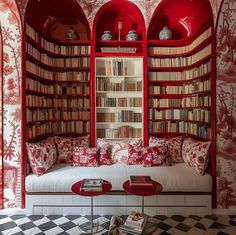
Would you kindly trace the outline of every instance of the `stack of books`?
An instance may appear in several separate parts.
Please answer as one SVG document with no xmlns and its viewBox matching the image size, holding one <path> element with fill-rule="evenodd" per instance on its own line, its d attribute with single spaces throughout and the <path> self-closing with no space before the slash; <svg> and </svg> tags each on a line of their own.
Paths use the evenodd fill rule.
<svg viewBox="0 0 236 235">
<path fill-rule="evenodd" d="M 83 179 L 83 182 L 81 187 L 81 191 L 84 192 L 93 192 L 91 191 L 98 192 L 102 192 L 102 186 L 103 180 L 101 179 Z"/>
<path fill-rule="evenodd" d="M 119 226 L 119 230 L 124 233 L 137 235 L 142 233 L 147 221 L 147 216 L 139 212 L 133 211 L 132 211 L 126 220 L 124 224 Z"/>
<path fill-rule="evenodd" d="M 153 186 L 153 182 L 150 176 L 130 176 L 130 187 L 134 189 L 141 189 L 146 188 L 144 189 L 152 188 Z"/>
</svg>

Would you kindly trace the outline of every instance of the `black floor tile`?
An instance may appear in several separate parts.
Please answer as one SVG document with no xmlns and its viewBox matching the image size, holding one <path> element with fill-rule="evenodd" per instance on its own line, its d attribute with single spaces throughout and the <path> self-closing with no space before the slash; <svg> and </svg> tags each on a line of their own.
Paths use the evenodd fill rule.
<svg viewBox="0 0 236 235">
<path fill-rule="evenodd" d="M 184 232 L 188 232 L 191 228 L 191 227 L 183 223 L 180 223 L 174 227 L 177 228 L 179 230 L 180 230 Z"/>
</svg>

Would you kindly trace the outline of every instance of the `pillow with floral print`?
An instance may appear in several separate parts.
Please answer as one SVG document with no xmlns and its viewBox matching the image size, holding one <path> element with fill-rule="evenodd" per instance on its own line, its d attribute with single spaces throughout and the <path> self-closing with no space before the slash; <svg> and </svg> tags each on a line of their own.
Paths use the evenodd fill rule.
<svg viewBox="0 0 236 235">
<path fill-rule="evenodd" d="M 113 164 L 111 162 L 111 147 L 109 143 L 106 143 L 100 147 L 99 148 L 99 158 L 98 156 L 99 165 L 109 165 Z"/>
<path fill-rule="evenodd" d="M 58 158 L 57 162 L 60 163 L 72 163 L 74 148 L 79 147 L 89 147 L 90 143 L 89 139 L 89 135 L 85 135 L 87 136 L 75 137 L 64 137 L 56 136 L 54 137 L 58 153 Z"/>
<path fill-rule="evenodd" d="M 167 152 L 171 162 L 176 162 L 174 163 L 183 162 L 182 153 L 182 149 L 183 137 L 181 136 L 176 137 L 170 138 L 166 140 L 167 142 Z"/>
<path fill-rule="evenodd" d="M 74 149 L 73 160 L 73 166 L 88 167 L 97 167 L 98 165 L 98 158 L 99 148 L 95 147 L 93 148 L 81 147 L 77 147 Z"/>
<path fill-rule="evenodd" d="M 158 147 L 143 147 L 143 166 L 147 167 L 160 166 L 168 166 L 170 165 L 168 160 L 168 156 L 165 154 L 163 154 L 160 152 Z"/>
<path fill-rule="evenodd" d="M 103 145 L 105 143 L 110 143 L 111 147 L 111 159 L 112 163 L 123 163 L 127 164 L 128 156 L 128 148 L 129 144 L 135 146 L 142 146 L 142 140 L 140 139 L 129 140 L 119 141 L 110 141 L 102 139 L 98 139 L 97 142 L 97 146 L 99 147 Z"/>
<path fill-rule="evenodd" d="M 143 147 L 130 145 L 128 147 L 128 155 L 127 164 L 130 165 L 139 165 L 143 164 Z"/>
<path fill-rule="evenodd" d="M 35 143 L 26 143 L 27 151 L 29 162 L 33 172 L 36 176 L 40 176 L 44 174 L 56 161 L 57 159 L 57 155 L 55 143 L 54 144 L 53 138 L 46 138 L 48 139 Z"/>
<path fill-rule="evenodd" d="M 183 142 L 182 150 L 182 154 L 184 162 L 195 170 L 201 175 L 204 175 L 209 161 L 209 157 L 210 141 L 201 141 L 195 140 L 191 138 L 186 138 Z"/>
<path fill-rule="evenodd" d="M 158 147 L 160 152 L 160 153 L 165 154 L 167 153 L 167 143 L 166 139 L 162 138 L 154 137 L 156 136 L 151 136 L 149 139 L 149 147 Z"/>
</svg>

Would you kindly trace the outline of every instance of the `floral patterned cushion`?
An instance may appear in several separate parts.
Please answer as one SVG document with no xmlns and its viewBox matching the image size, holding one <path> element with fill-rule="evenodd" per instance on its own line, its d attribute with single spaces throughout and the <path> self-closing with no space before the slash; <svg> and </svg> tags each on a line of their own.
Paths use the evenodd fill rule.
<svg viewBox="0 0 236 235">
<path fill-rule="evenodd" d="M 201 175 L 205 174 L 206 169 L 209 161 L 209 157 L 210 141 L 201 141 L 195 140 L 191 138 L 188 138 L 183 141 L 182 152 L 184 162 L 190 166 L 195 170 Z"/>
<path fill-rule="evenodd" d="M 169 157 L 171 162 L 183 162 L 182 153 L 182 148 L 183 138 L 182 136 L 178 136 L 178 137 L 169 138 L 167 141 L 167 149 Z"/>
<path fill-rule="evenodd" d="M 105 143 L 110 143 L 111 147 L 111 157 L 112 163 L 127 163 L 128 157 L 128 148 L 129 144 L 131 145 L 138 146 L 142 146 L 142 141 L 141 139 L 129 140 L 114 142 L 102 139 L 98 139 L 97 142 L 97 146 L 99 147 L 103 145 Z"/>
<path fill-rule="evenodd" d="M 26 143 L 29 162 L 33 172 L 35 175 L 40 176 L 44 174 L 56 161 L 57 159 L 57 155 L 55 143 L 54 144 L 53 138 L 46 138 L 48 139 L 35 143 Z"/>
<path fill-rule="evenodd" d="M 167 153 L 167 141 L 163 138 L 158 138 L 154 136 L 151 136 L 149 139 L 149 147 L 158 147 L 159 149 L 160 153 L 165 154 Z"/>
<path fill-rule="evenodd" d="M 130 145 L 128 147 L 128 157 L 127 164 L 130 165 L 141 165 L 143 162 L 143 147 Z"/>
<path fill-rule="evenodd" d="M 99 147 L 99 165 L 109 165 L 113 164 L 111 162 L 111 147 L 109 143 L 105 143 L 103 146 Z"/>
<path fill-rule="evenodd" d="M 75 148 L 79 146 L 80 147 L 89 147 L 90 143 L 89 139 L 89 135 L 85 135 L 87 136 L 77 137 L 62 137 L 58 136 L 54 137 L 58 153 L 58 158 L 57 162 L 60 163 L 72 163 L 72 161 L 74 149 Z"/>
<path fill-rule="evenodd" d="M 97 167 L 98 165 L 98 156 L 99 148 L 94 148 L 80 147 L 76 147 L 74 151 L 73 158 L 73 166 L 90 167 Z"/>
<path fill-rule="evenodd" d="M 167 158 L 168 158 L 166 154 L 163 154 L 160 152 L 158 147 L 146 147 L 144 152 L 143 155 L 143 166 L 148 167 L 157 166 L 161 166 L 161 165 L 165 166 L 169 166 L 169 162 Z"/>
</svg>

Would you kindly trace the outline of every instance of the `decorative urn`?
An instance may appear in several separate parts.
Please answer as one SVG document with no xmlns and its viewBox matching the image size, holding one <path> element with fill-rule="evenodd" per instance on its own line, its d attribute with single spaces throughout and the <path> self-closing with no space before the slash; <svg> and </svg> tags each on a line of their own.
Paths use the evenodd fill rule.
<svg viewBox="0 0 236 235">
<path fill-rule="evenodd" d="M 172 38 L 172 33 L 170 29 L 169 30 L 167 26 L 164 26 L 162 30 L 160 31 L 159 35 L 159 39 L 162 40 L 168 40 Z"/>
<path fill-rule="evenodd" d="M 76 32 L 73 28 L 69 28 L 66 33 L 66 40 L 77 40 L 78 38 L 78 36 Z"/>
<path fill-rule="evenodd" d="M 135 30 L 130 30 L 127 35 L 126 38 L 127 41 L 133 41 L 138 39 L 136 38 L 138 38 Z"/>
<path fill-rule="evenodd" d="M 112 40 L 113 39 L 113 35 L 112 35 L 111 31 L 104 31 L 101 37 L 102 40 L 107 40 L 105 41 Z"/>
</svg>

